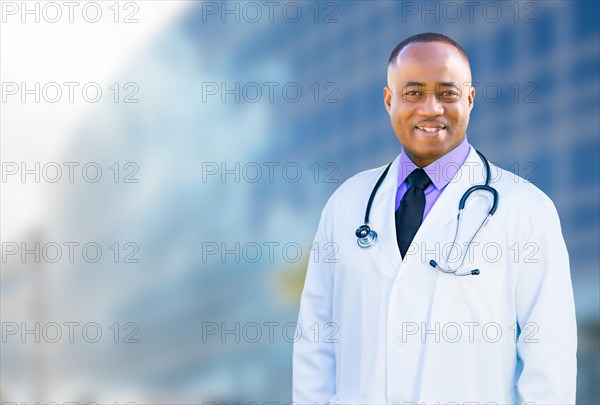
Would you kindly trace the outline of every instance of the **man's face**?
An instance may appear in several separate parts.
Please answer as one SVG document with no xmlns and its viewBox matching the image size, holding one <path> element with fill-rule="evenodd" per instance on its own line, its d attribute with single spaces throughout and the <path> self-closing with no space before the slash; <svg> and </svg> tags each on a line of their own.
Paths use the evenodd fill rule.
<svg viewBox="0 0 600 405">
<path fill-rule="evenodd" d="M 401 51 L 396 62 L 388 68 L 388 85 L 384 90 L 384 103 L 389 114 L 393 129 L 407 154 L 416 165 L 423 167 L 438 159 L 459 145 L 464 138 L 473 104 L 475 92 L 471 84 L 471 75 L 468 62 L 453 46 L 444 43 L 433 42 L 429 43 L 412 43 Z"/>
</svg>

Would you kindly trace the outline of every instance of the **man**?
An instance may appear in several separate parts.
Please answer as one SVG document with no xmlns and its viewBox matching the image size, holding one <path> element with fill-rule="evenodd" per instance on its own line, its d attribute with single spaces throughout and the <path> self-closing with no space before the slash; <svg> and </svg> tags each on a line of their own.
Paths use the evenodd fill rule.
<svg viewBox="0 0 600 405">
<path fill-rule="evenodd" d="M 384 174 L 384 167 L 359 173 L 339 187 L 326 204 L 322 214 L 306 276 L 293 355 L 293 401 L 298 404 L 331 403 L 375 404 L 396 403 L 413 404 L 480 403 L 515 404 L 575 404 L 576 358 L 576 327 L 568 257 L 556 210 L 549 198 L 532 184 L 491 164 L 488 174 L 484 161 L 467 142 L 466 131 L 475 96 L 468 57 L 460 45 L 443 34 L 417 34 L 401 42 L 390 55 L 384 101 L 394 131 L 404 149 Z M 364 217 L 368 200 L 379 178 L 382 182 L 373 197 L 367 229 L 378 232 L 376 243 L 357 244 L 357 237 L 366 235 L 355 228 Z M 497 209 L 494 213 L 494 191 L 484 187 L 470 194 L 462 211 L 459 231 L 457 215 L 460 200 L 472 186 L 487 183 L 497 191 Z"/>
</svg>

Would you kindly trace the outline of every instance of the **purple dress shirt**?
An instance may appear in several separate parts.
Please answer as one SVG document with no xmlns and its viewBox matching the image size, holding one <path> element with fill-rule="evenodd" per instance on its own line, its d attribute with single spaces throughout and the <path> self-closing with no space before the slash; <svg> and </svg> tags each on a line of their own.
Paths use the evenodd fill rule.
<svg viewBox="0 0 600 405">
<path fill-rule="evenodd" d="M 465 134 L 463 141 L 455 148 L 427 166 L 423 168 L 433 182 L 424 190 L 426 201 L 423 217 L 423 221 L 447 185 L 459 170 L 464 163 L 470 151 L 470 145 Z M 406 154 L 403 150 L 400 155 L 399 162 L 395 208 L 397 210 L 404 195 L 408 189 L 407 176 L 414 170 L 418 168 Z"/>
</svg>

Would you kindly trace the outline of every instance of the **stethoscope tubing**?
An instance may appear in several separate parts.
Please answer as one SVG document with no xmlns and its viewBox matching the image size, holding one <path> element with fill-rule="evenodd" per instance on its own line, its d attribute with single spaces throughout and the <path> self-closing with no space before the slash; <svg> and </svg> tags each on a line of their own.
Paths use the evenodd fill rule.
<svg viewBox="0 0 600 405">
<path fill-rule="evenodd" d="M 457 268 L 453 268 L 446 269 L 439 266 L 435 260 L 431 260 L 428 264 L 444 273 L 458 276 L 475 275 L 480 274 L 479 269 L 475 269 L 468 272 L 457 273 L 462 268 L 469 249 L 472 243 L 481 230 L 489 221 L 496 211 L 498 206 L 499 196 L 497 190 L 490 186 L 491 176 L 491 172 L 489 162 L 482 153 L 476 150 L 486 169 L 486 177 L 485 184 L 472 186 L 464 193 L 459 202 L 459 207 L 457 218 L 457 225 L 451 249 L 449 255 L 453 250 L 456 244 L 456 239 L 459 233 L 461 221 L 461 216 L 469 196 L 476 191 L 486 191 L 492 194 L 493 198 L 493 203 L 484 220 L 469 240 L 465 254 L 462 255 L 460 264 Z M 377 181 L 371 193 L 366 207 L 363 225 L 356 229 L 357 244 L 362 248 L 368 248 L 372 246 L 377 242 L 378 238 L 377 232 L 370 228 L 369 221 L 371 209 L 374 199 L 378 190 L 385 179 L 393 162 L 392 161 L 385 169 Z"/>
</svg>

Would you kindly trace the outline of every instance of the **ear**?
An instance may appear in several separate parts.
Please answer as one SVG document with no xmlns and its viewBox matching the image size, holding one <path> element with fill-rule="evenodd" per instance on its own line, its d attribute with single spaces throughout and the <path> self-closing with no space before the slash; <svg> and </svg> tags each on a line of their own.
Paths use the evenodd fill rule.
<svg viewBox="0 0 600 405">
<path fill-rule="evenodd" d="M 386 86 L 387 87 L 384 87 L 383 95 L 384 97 L 384 105 L 388 113 L 389 114 L 390 114 L 391 108 L 391 102 L 393 94 L 390 88 Z"/>
<path fill-rule="evenodd" d="M 474 106 L 475 90 L 474 86 L 473 88 L 472 86 L 471 88 L 468 95 L 468 105 L 470 110 L 472 110 Z"/>
</svg>

